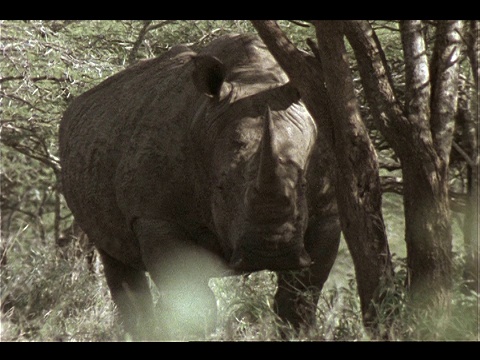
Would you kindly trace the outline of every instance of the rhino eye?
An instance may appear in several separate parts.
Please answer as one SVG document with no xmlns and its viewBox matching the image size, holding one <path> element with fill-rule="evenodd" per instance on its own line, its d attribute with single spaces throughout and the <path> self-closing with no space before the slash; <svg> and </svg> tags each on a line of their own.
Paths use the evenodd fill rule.
<svg viewBox="0 0 480 360">
<path fill-rule="evenodd" d="M 300 186 L 302 190 L 305 190 L 306 189 L 308 184 L 306 179 L 302 177 L 300 181 Z"/>
<path fill-rule="evenodd" d="M 221 191 L 222 193 L 225 189 L 225 185 L 222 183 L 217 183 L 215 186 L 217 190 Z"/>
</svg>

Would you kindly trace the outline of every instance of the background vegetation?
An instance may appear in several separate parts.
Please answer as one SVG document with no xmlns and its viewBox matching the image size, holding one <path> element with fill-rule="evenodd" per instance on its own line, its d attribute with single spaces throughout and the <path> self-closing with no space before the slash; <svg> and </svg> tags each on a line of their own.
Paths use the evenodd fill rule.
<svg viewBox="0 0 480 360">
<path fill-rule="evenodd" d="M 30 21 L 0 21 L 0 47 L 2 51 L 0 64 L 1 216 L 1 341 L 99 341 L 126 340 L 114 320 L 114 309 L 98 260 L 91 272 L 75 240 L 60 248 L 58 241 L 63 230 L 71 226 L 72 218 L 61 194 L 57 140 L 58 124 L 71 99 L 94 86 L 104 79 L 141 59 L 157 56 L 176 44 L 183 43 L 196 48 L 223 34 L 234 32 L 256 32 L 248 21 L 119 21 L 34 20 Z M 452 204 L 454 233 L 454 294 L 450 313 L 425 314 L 409 307 L 402 286 L 406 276 L 403 210 L 400 167 L 389 146 L 371 124 L 372 119 L 357 75 L 354 79 L 362 113 L 379 155 L 384 188 L 383 212 L 396 272 L 397 289 L 383 306 L 390 307 L 382 313 L 393 314 L 392 338 L 400 340 L 478 340 L 478 295 L 464 283 L 463 272 L 465 253 L 463 244 L 464 196 L 467 191 L 468 164 L 460 154 L 453 152 L 450 168 L 450 188 L 455 200 Z M 279 340 L 274 324 L 278 321 L 271 309 L 274 291 L 274 273 L 265 271 L 244 276 L 210 280 L 219 306 L 218 330 L 210 340 Z M 363 328 L 351 257 L 343 241 L 338 258 L 318 305 L 318 327 L 314 332 L 294 337 L 303 340 L 368 340 Z M 402 90 L 404 65 L 398 26 L 395 21 L 375 21 L 373 25 L 382 41 L 397 88 Z M 292 40 L 302 49 L 310 51 L 304 39 L 314 36 L 314 29 L 285 21 L 279 23 Z M 466 62 L 462 60 L 461 93 L 468 106 L 475 106 L 473 74 Z M 426 24 L 427 40 L 433 42 L 433 29 Z M 457 143 L 461 145 L 461 134 L 457 134 Z M 352 70 L 356 73 L 356 64 L 352 62 Z"/>
</svg>

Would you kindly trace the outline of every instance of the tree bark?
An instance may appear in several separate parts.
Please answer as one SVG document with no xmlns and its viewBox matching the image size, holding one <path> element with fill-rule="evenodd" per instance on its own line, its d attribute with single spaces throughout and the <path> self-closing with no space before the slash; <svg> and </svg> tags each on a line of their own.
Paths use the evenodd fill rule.
<svg viewBox="0 0 480 360">
<path fill-rule="evenodd" d="M 457 111 L 459 65 L 461 45 L 461 35 L 463 22 L 449 20 L 439 22 L 437 29 L 433 55 L 431 66 L 431 84 L 432 89 L 431 106 L 432 113 L 430 123 L 435 149 L 441 161 L 442 170 L 442 176 L 446 178 L 449 164 L 449 157 L 452 145 L 455 115 Z"/>
<path fill-rule="evenodd" d="M 370 301 L 379 302 L 378 293 L 379 288 L 386 285 L 393 273 L 389 248 L 381 209 L 382 197 L 377 155 L 361 117 L 354 91 L 353 82 L 344 41 L 343 21 L 314 21 L 327 90 L 331 105 L 330 110 L 335 122 L 333 126 L 335 143 L 334 147 L 337 163 L 337 175 L 336 179 L 337 199 L 340 211 L 340 218 L 343 232 L 354 263 L 358 287 L 364 318 L 367 323 L 375 320 L 376 315 Z"/>
<path fill-rule="evenodd" d="M 479 95 L 478 90 L 478 82 L 480 71 L 478 60 L 480 56 L 480 20 L 470 20 L 468 23 L 468 29 L 466 33 L 467 50 L 467 54 L 470 60 L 473 75 L 476 86 L 477 92 L 477 96 Z"/>
<path fill-rule="evenodd" d="M 451 150 L 445 148 L 452 144 L 447 130 L 450 125 L 446 112 L 444 117 L 437 104 L 442 99 L 449 102 L 448 109 L 455 108 L 456 96 L 444 96 L 440 95 L 456 83 L 450 79 L 458 69 L 458 64 L 446 65 L 444 56 L 436 67 L 438 71 L 436 79 L 443 76 L 449 81 L 432 82 L 439 88 L 432 97 L 430 93 L 430 77 L 425 46 L 422 34 L 421 23 L 417 21 L 401 21 L 402 42 L 405 56 L 406 82 L 406 100 L 405 109 L 395 97 L 392 86 L 388 80 L 387 73 L 379 55 L 381 51 L 374 39 L 373 30 L 367 21 L 348 21 L 346 27 L 347 37 L 355 53 L 367 99 L 378 127 L 401 160 L 404 186 L 405 236 L 407 247 L 408 286 L 413 299 L 430 304 L 439 302 L 448 304 L 448 293 L 451 286 L 451 251 L 452 239 L 447 182 L 445 167 L 448 163 L 448 159 L 445 155 Z M 450 32 L 437 35 L 439 37 L 453 36 Z M 436 51 L 443 54 L 449 51 L 438 47 Z M 450 24 L 449 29 L 455 28 L 459 24 Z M 457 50 L 451 49 L 453 58 Z M 436 114 L 432 124 L 432 112 Z M 450 76 L 445 73 L 452 70 Z"/>
<path fill-rule="evenodd" d="M 327 135 L 328 151 L 335 155 L 328 165 L 335 169 L 336 187 L 336 195 L 339 208 L 342 229 L 354 262 L 363 318 L 366 326 L 371 329 L 375 328 L 376 313 L 373 304 L 381 301 L 380 290 L 391 277 L 392 273 L 391 260 L 381 210 L 381 194 L 377 158 L 359 113 L 353 90 L 353 84 L 347 61 L 341 28 L 341 22 L 315 22 L 320 45 L 320 59 L 309 59 L 292 44 L 274 21 L 251 21 L 259 34 L 273 55 L 298 89 L 307 108 L 319 126 L 320 132 Z M 324 80 L 329 90 L 325 89 Z M 325 66 L 324 73 L 321 66 Z"/>
<path fill-rule="evenodd" d="M 480 233 L 479 214 L 479 188 L 480 142 L 478 141 L 479 117 L 478 109 L 480 102 L 480 96 L 478 80 L 480 71 L 478 61 L 480 54 L 480 32 L 478 20 L 470 20 L 467 28 L 465 32 L 465 36 L 467 45 L 467 52 L 470 62 L 474 79 L 475 89 L 473 92 L 473 99 L 471 106 L 466 99 L 459 108 L 459 116 L 464 116 L 464 131 L 463 129 L 464 142 L 470 161 L 468 169 L 467 186 L 467 207 L 464 223 L 464 238 L 466 257 L 466 261 L 464 275 L 468 288 L 480 294 L 479 279 L 479 261 L 478 257 L 480 249 L 478 239 Z"/>
</svg>

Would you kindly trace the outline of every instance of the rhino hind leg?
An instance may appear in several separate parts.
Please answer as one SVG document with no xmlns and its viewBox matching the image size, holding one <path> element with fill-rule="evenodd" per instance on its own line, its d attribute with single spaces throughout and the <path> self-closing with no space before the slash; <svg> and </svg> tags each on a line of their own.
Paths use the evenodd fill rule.
<svg viewBox="0 0 480 360">
<path fill-rule="evenodd" d="M 305 236 L 305 246 L 307 251 L 311 257 L 313 262 L 309 268 L 300 271 L 278 272 L 278 284 L 274 306 L 276 312 L 282 320 L 291 325 L 297 332 L 301 330 L 309 331 L 316 323 L 316 310 L 321 291 L 327 279 L 335 261 L 337 255 L 340 239 L 340 226 L 336 216 L 311 220 Z M 281 334 L 287 337 L 286 330 Z"/>
<path fill-rule="evenodd" d="M 143 271 L 138 270 L 128 266 L 113 258 L 103 251 L 99 249 L 99 253 L 104 267 L 104 271 L 108 286 L 113 300 L 118 310 L 119 318 L 126 332 L 136 340 L 146 340 L 155 338 L 155 327 L 152 296 L 150 290 L 146 275 Z"/>
</svg>

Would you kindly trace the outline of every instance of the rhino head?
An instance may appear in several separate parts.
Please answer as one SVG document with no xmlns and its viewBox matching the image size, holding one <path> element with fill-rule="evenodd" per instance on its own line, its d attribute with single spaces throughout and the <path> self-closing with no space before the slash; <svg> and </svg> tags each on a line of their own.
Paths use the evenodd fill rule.
<svg viewBox="0 0 480 360">
<path fill-rule="evenodd" d="M 197 89 L 209 97 L 202 111 L 201 123 L 204 130 L 197 130 L 195 134 L 204 154 L 203 159 L 209 159 L 201 165 L 207 170 L 209 182 L 210 209 L 214 230 L 221 242 L 224 254 L 232 268 L 240 271 L 301 269 L 310 265 L 311 260 L 304 247 L 304 237 L 308 222 L 308 210 L 306 192 L 307 184 L 306 175 L 317 134 L 316 125 L 299 98 L 298 92 L 278 74 L 279 68 L 272 72 L 251 74 L 248 70 L 238 71 L 232 75 L 224 64 L 215 57 L 204 56 L 195 59 L 194 83 Z"/>
</svg>

